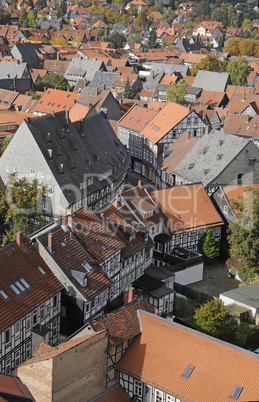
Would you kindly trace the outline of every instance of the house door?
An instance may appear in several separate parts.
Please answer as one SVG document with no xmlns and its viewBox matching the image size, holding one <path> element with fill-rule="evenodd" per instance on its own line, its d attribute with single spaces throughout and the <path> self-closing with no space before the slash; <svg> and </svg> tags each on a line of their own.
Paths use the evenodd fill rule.
<svg viewBox="0 0 259 402">
<path fill-rule="evenodd" d="M 168 313 L 168 300 L 165 300 L 164 303 L 164 312 L 167 313 Z"/>
</svg>

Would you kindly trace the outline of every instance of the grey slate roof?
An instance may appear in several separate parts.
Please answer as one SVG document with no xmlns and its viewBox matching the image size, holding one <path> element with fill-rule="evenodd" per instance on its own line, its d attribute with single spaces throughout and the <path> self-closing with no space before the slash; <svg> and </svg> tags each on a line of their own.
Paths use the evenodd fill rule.
<svg viewBox="0 0 259 402">
<path fill-rule="evenodd" d="M 225 92 L 227 85 L 231 85 L 231 82 L 229 73 L 223 73 L 207 71 L 200 70 L 199 69 L 192 86 L 195 87 L 201 88 L 205 90 L 212 91 L 221 92 Z"/>
<path fill-rule="evenodd" d="M 93 78 L 96 72 L 100 70 L 104 65 L 103 66 L 103 61 L 99 60 L 88 60 L 84 58 L 76 57 L 74 57 L 71 61 L 64 75 L 67 80 L 69 80 L 72 78 L 69 76 L 78 76 L 78 80 L 80 78 L 84 78 L 88 80 L 88 81 L 92 81 Z"/>
<path fill-rule="evenodd" d="M 96 88 L 91 88 L 88 86 L 84 88 L 83 89 L 77 99 L 77 103 L 79 103 L 88 106 L 91 104 L 94 104 L 94 100 L 95 100 L 97 96 L 96 92 Z M 101 98 L 103 91 L 102 91 L 98 93 L 98 97 Z"/>
<path fill-rule="evenodd" d="M 158 84 L 153 93 L 152 97 L 154 98 L 158 98 L 167 100 L 166 90 L 170 88 L 170 85 L 164 84 Z M 158 92 L 165 92 L 165 94 L 162 94 Z"/>
<path fill-rule="evenodd" d="M 39 66 L 39 57 L 36 51 L 33 46 L 30 42 L 25 42 L 27 43 L 18 43 L 13 46 L 11 50 L 11 53 L 14 58 L 14 59 L 18 59 L 23 61 L 27 63 L 29 68 L 38 68 Z"/>
<path fill-rule="evenodd" d="M 29 73 L 28 71 L 27 64 L 23 62 L 18 64 L 14 62 L 5 61 L 1 61 L 0 64 L 0 79 L 12 78 L 13 79 L 17 74 L 17 78 L 31 78 Z"/>
<path fill-rule="evenodd" d="M 151 72 L 153 71 L 157 73 L 158 72 L 163 72 L 167 75 L 173 75 L 174 72 L 178 72 L 182 74 L 182 76 L 190 75 L 190 71 L 188 66 L 184 65 L 165 64 L 163 63 L 154 63 L 152 67 Z"/>
<path fill-rule="evenodd" d="M 150 75 L 148 77 L 147 81 L 143 83 L 143 89 L 146 90 L 154 90 L 157 86 L 165 74 L 164 71 L 160 71 L 158 70 L 154 71 L 152 68 Z"/>
<path fill-rule="evenodd" d="M 232 299 L 236 302 L 239 302 L 248 306 L 259 309 L 259 284 L 255 284 L 257 285 L 251 285 L 242 287 L 222 293 L 221 295 Z"/>
<path fill-rule="evenodd" d="M 100 113 L 88 118 L 85 118 L 80 128 L 77 125 L 70 122 L 66 123 L 64 111 L 54 115 L 47 115 L 31 119 L 28 123 L 23 122 L 21 126 L 26 124 L 47 162 L 56 180 L 61 188 L 69 204 L 72 204 L 82 198 L 85 193 L 85 189 L 79 191 L 80 185 L 86 178 L 93 177 L 93 184 L 87 187 L 87 193 L 90 194 L 94 191 L 104 188 L 108 183 L 107 179 L 100 181 L 97 176 L 117 166 L 109 177 L 109 181 L 113 181 L 120 177 L 123 170 L 127 171 L 128 163 L 128 157 L 123 147 L 103 113 Z M 69 191 L 77 186 L 78 191 Z M 124 158 L 125 162 L 121 162 Z"/>
<path fill-rule="evenodd" d="M 180 163 L 176 167 L 173 171 L 173 173 L 193 183 L 201 181 L 204 187 L 213 182 L 217 177 L 244 148 L 250 141 L 249 139 L 238 137 L 230 134 L 226 134 L 214 129 L 208 134 L 203 135 L 197 143 Z"/>
<path fill-rule="evenodd" d="M 103 86 L 105 86 L 104 90 L 110 90 L 118 79 L 119 77 L 119 73 L 111 72 L 101 72 L 97 71 L 94 76 L 91 82 L 88 87 L 91 88 L 97 88 L 100 90 L 104 89 L 103 88 Z"/>
<path fill-rule="evenodd" d="M 194 43 L 190 43 L 190 41 L 186 38 L 177 38 L 175 45 L 176 48 L 180 48 L 181 49 L 185 52 L 188 53 L 193 50 L 199 50 L 200 48 L 200 46 L 198 42 L 197 41 Z"/>
</svg>

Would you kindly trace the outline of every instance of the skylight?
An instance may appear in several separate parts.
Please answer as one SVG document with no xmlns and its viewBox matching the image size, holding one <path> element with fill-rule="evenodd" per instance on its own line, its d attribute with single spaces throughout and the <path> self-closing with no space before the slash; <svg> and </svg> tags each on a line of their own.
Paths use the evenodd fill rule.
<svg viewBox="0 0 259 402">
<path fill-rule="evenodd" d="M 86 261 L 82 263 L 82 265 L 88 272 L 92 272 L 93 271 L 93 267 Z"/>
<path fill-rule="evenodd" d="M 191 374 L 194 369 L 194 366 L 190 365 L 188 365 L 184 371 L 185 372 L 181 375 L 184 376 L 182 377 L 189 378 Z"/>
<path fill-rule="evenodd" d="M 1 288 L 0 292 L 0 296 L 1 296 L 6 300 L 10 299 L 9 298 L 3 290 Z"/>
<path fill-rule="evenodd" d="M 20 278 L 13 283 L 9 285 L 10 287 L 17 296 L 24 292 L 30 288 L 30 286 L 24 278 Z"/>
<path fill-rule="evenodd" d="M 44 277 L 46 274 L 46 273 L 42 267 L 40 266 L 38 266 L 37 269 Z"/>
<path fill-rule="evenodd" d="M 239 397 L 243 389 L 243 387 L 236 385 L 235 385 L 234 389 L 231 394 L 230 397 L 230 398 L 234 400 L 238 400 Z"/>
</svg>

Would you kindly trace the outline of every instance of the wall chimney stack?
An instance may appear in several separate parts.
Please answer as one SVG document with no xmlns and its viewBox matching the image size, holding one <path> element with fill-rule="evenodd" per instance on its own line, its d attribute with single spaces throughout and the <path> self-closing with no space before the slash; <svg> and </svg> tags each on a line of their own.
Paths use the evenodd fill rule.
<svg viewBox="0 0 259 402">
<path fill-rule="evenodd" d="M 48 236 L 48 249 L 51 255 L 52 253 L 53 255 L 54 250 L 53 249 L 53 233 L 49 233 Z"/>
<path fill-rule="evenodd" d="M 23 236 L 23 232 L 18 232 L 16 235 L 16 242 L 19 247 L 23 247 L 24 245 Z"/>
</svg>

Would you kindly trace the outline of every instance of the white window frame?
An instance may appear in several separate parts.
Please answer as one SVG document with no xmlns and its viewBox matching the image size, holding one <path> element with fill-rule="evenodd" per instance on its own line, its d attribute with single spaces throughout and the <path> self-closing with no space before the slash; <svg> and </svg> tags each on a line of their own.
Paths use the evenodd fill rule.
<svg viewBox="0 0 259 402">
<path fill-rule="evenodd" d="M 175 402 L 175 397 L 167 394 L 166 397 L 166 402 Z"/>
<path fill-rule="evenodd" d="M 11 360 L 10 356 L 7 360 L 6 358 L 5 365 L 5 374 L 10 374 L 11 370 Z M 9 368 L 7 371 L 7 367 Z"/>
<path fill-rule="evenodd" d="M 29 341 L 26 345 L 26 360 L 28 360 L 31 356 L 31 344 Z"/>
<path fill-rule="evenodd" d="M 20 336 L 20 321 L 17 321 L 15 324 L 15 339 L 18 339 Z"/>
<path fill-rule="evenodd" d="M 57 309 L 58 307 L 58 295 L 54 295 L 53 298 L 53 305 L 54 309 Z"/>
<path fill-rule="evenodd" d="M 228 209 L 229 209 L 227 205 L 224 205 L 224 214 L 228 215 Z"/>
<path fill-rule="evenodd" d="M 18 366 L 20 363 L 20 350 L 16 350 L 18 351 L 15 351 L 15 366 Z"/>
<path fill-rule="evenodd" d="M 26 315 L 26 331 L 32 330 L 31 329 L 31 315 L 30 313 Z"/>
<path fill-rule="evenodd" d="M 35 175 L 34 169 L 32 168 L 30 168 L 30 173 L 31 175 Z"/>
<path fill-rule="evenodd" d="M 141 382 L 138 380 L 134 379 L 134 396 L 136 396 L 142 398 L 142 382 Z"/>
<path fill-rule="evenodd" d="M 11 328 L 7 328 L 5 331 L 5 342 L 6 346 L 9 346 L 11 343 Z M 7 332 L 9 335 L 9 340 L 7 343 Z"/>
<path fill-rule="evenodd" d="M 40 307 L 40 321 L 44 320 L 45 316 L 45 307 L 43 303 Z"/>
<path fill-rule="evenodd" d="M 155 389 L 155 402 L 163 402 L 163 392 L 161 390 Z"/>
</svg>

